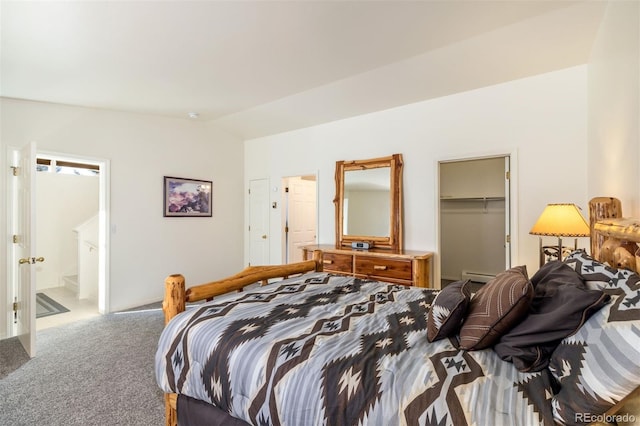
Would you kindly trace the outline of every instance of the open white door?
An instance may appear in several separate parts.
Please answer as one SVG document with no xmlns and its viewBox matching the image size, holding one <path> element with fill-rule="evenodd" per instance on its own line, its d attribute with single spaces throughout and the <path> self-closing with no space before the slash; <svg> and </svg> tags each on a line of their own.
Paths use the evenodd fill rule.
<svg viewBox="0 0 640 426">
<path fill-rule="evenodd" d="M 312 245 L 316 243 L 316 180 L 314 175 L 308 176 L 301 176 L 289 178 L 286 191 L 287 197 L 287 205 L 285 233 L 285 237 L 287 250 L 285 259 L 285 263 L 289 263 L 298 262 L 303 260 L 302 251 L 302 246 Z"/>
<path fill-rule="evenodd" d="M 505 269 L 511 268 L 511 217 L 510 200 L 511 188 L 510 184 L 511 178 L 510 159 L 509 155 L 504 157 L 505 171 L 505 223 Z"/>
<path fill-rule="evenodd" d="M 13 271 L 13 282 L 14 318 L 16 334 L 30 357 L 34 357 L 36 352 L 35 339 L 36 317 L 35 294 L 36 277 L 32 265 L 45 259 L 35 257 L 35 198 L 36 144 L 32 142 L 19 150 L 13 152 L 12 213 L 13 248 L 10 267 Z"/>
</svg>

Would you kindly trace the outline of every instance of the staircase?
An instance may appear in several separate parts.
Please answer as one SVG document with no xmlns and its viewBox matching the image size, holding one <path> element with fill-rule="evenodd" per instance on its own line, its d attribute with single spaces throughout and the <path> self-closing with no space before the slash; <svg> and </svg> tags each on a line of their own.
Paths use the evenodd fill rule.
<svg viewBox="0 0 640 426">
<path fill-rule="evenodd" d="M 78 275 L 71 275 L 62 277 L 63 285 L 66 288 L 70 290 L 75 294 L 78 295 Z"/>
</svg>

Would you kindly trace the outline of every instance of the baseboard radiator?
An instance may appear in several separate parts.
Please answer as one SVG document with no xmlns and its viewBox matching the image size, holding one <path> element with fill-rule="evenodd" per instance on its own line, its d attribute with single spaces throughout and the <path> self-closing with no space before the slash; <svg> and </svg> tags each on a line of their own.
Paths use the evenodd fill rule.
<svg viewBox="0 0 640 426">
<path fill-rule="evenodd" d="M 462 280 L 470 280 L 474 282 L 478 282 L 485 283 L 489 281 L 494 278 L 495 278 L 495 275 L 484 273 L 468 271 L 467 271 L 462 270 Z"/>
</svg>

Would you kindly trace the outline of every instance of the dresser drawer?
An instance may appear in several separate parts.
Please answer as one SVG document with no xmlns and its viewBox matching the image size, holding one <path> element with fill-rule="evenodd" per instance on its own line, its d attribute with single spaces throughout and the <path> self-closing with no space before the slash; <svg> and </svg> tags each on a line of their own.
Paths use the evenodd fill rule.
<svg viewBox="0 0 640 426">
<path fill-rule="evenodd" d="M 328 272 L 353 273 L 353 255 L 343 254 L 329 253 L 325 252 L 323 255 L 323 269 Z"/>
<path fill-rule="evenodd" d="M 412 281 L 412 263 L 410 259 L 398 259 L 368 256 L 356 256 L 355 266 L 356 270 L 355 273 L 372 277 L 389 278 Z"/>
</svg>

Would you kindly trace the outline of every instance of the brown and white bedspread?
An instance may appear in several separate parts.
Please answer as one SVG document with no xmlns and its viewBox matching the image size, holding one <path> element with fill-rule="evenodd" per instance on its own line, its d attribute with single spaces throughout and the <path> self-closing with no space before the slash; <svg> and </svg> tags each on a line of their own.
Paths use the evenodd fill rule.
<svg viewBox="0 0 640 426">
<path fill-rule="evenodd" d="M 427 316 L 435 291 L 321 273 L 312 273 L 244 292 L 224 295 L 211 302 L 190 309 L 171 320 L 162 334 L 156 355 L 156 375 L 158 383 L 165 392 L 183 394 L 212 404 L 238 418 L 255 425 L 313 426 L 318 425 L 514 425 L 553 424 L 551 402 L 552 392 L 548 370 L 534 373 L 520 373 L 512 363 L 502 361 L 493 350 L 459 351 L 455 340 L 445 339 L 430 344 L 427 340 Z"/>
</svg>

